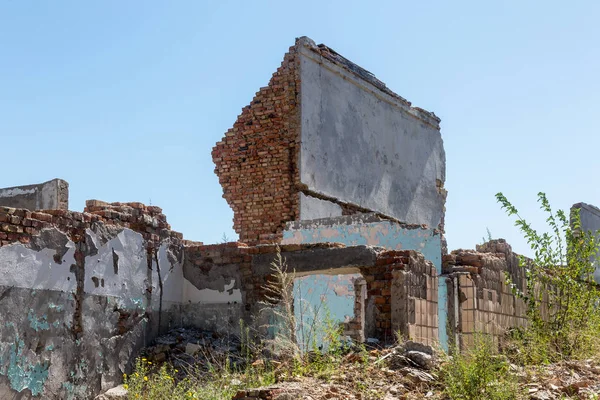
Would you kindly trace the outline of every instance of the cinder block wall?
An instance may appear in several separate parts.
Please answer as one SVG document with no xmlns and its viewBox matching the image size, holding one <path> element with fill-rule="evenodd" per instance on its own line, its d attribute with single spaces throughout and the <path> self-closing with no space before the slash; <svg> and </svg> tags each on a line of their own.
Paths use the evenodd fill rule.
<svg viewBox="0 0 600 400">
<path fill-rule="evenodd" d="M 498 338 L 505 334 L 507 329 L 526 325 L 526 306 L 523 300 L 514 295 L 510 287 L 506 282 L 505 273 L 508 273 L 512 280 L 520 290 L 525 291 L 525 283 L 524 270 L 519 265 L 519 257 L 503 239 L 491 241 L 477 247 L 477 251 L 471 250 L 457 250 L 448 255 L 444 256 L 444 269 L 450 276 L 452 282 L 449 286 L 449 314 L 455 340 L 459 341 L 461 347 L 467 347 L 473 343 L 473 336 L 477 333 L 486 333 Z"/>
<path fill-rule="evenodd" d="M 422 257 L 421 253 L 412 253 L 409 259 L 408 268 L 401 270 L 397 269 L 392 272 L 391 293 L 391 307 L 392 313 L 391 320 L 393 332 L 400 333 L 404 338 L 413 340 L 430 345 L 434 345 L 439 342 L 438 299 L 438 278 L 435 268 Z"/>
</svg>

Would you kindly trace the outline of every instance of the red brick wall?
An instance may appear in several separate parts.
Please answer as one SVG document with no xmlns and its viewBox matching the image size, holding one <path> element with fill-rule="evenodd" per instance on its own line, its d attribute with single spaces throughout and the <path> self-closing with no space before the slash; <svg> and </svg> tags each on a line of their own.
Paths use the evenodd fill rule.
<svg viewBox="0 0 600 400">
<path fill-rule="evenodd" d="M 68 234 L 74 242 L 80 241 L 85 233 L 85 229 L 90 227 L 92 223 L 98 222 L 128 228 L 140 233 L 148 241 L 149 247 L 158 244 L 161 240 L 169 237 L 175 243 L 181 243 L 184 236 L 180 233 L 172 231 L 161 208 L 154 206 L 146 206 L 141 203 L 107 203 L 95 200 L 89 200 L 83 213 L 65 210 L 48 210 L 32 211 L 7 207 L 0 207 L 0 247 L 16 242 L 29 243 L 32 236 L 37 236 L 43 228 L 55 227 Z"/>
<path fill-rule="evenodd" d="M 299 212 L 299 196 L 296 188 L 299 178 L 296 166 L 300 124 L 298 59 L 294 45 L 285 56 L 280 68 L 273 75 L 267 87 L 263 87 L 256 94 L 250 105 L 244 108 L 234 125 L 216 145 L 211 153 L 216 166 L 215 171 L 224 190 L 223 196 L 234 211 L 234 229 L 239 235 L 241 241 L 249 244 L 270 243 L 280 240 L 285 222 L 296 219 Z"/>
</svg>

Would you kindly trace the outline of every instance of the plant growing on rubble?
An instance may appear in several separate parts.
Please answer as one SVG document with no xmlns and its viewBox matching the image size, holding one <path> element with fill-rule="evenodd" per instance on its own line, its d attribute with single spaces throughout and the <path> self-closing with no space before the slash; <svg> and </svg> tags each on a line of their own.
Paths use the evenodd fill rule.
<svg viewBox="0 0 600 400">
<path fill-rule="evenodd" d="M 264 287 L 266 300 L 261 301 L 262 308 L 260 312 L 267 313 L 271 313 L 272 321 L 270 328 L 275 329 L 275 338 L 271 341 L 274 349 L 278 353 L 296 358 L 300 356 L 301 352 L 296 339 L 296 319 L 293 307 L 294 301 L 293 297 L 294 277 L 294 272 L 289 273 L 286 260 L 282 257 L 281 252 L 279 247 L 277 247 L 276 257 L 271 264 L 272 273 Z"/>
<path fill-rule="evenodd" d="M 487 226 L 486 228 L 487 236 L 487 240 L 486 237 L 482 237 L 482 244 L 486 244 L 485 243 L 493 240 L 493 238 L 490 230 Z"/>
<path fill-rule="evenodd" d="M 477 400 L 481 399 L 498 400 L 511 400 L 520 398 L 520 395 L 515 375 L 510 373 L 510 365 L 506 358 L 498 353 L 495 345 L 490 336 L 482 334 L 474 334 L 474 344 L 467 350 L 453 352 L 453 357 L 449 357 L 441 368 L 440 375 L 445 387 L 445 393 L 453 400 Z"/>
<path fill-rule="evenodd" d="M 280 358 L 286 360 L 291 360 L 291 369 L 285 373 L 300 376 L 311 375 L 319 377 L 326 377 L 332 374 L 341 361 L 345 343 L 343 339 L 343 326 L 335 322 L 331 316 L 325 300 L 323 296 L 317 305 L 313 305 L 301 297 L 301 282 L 294 283 L 295 277 L 295 270 L 290 270 L 278 247 L 274 261 L 271 263 L 272 273 L 264 287 L 266 300 L 262 302 L 262 312 L 269 312 L 274 318 L 269 327 L 274 331 L 274 338 L 270 341 L 273 348 Z M 294 299 L 296 295 L 299 300 L 296 305 L 300 309 L 294 310 Z"/>
<path fill-rule="evenodd" d="M 496 195 L 497 200 L 510 216 L 516 216 L 515 225 L 519 228 L 533 251 L 533 259 L 521 257 L 520 266 L 525 269 L 525 290 L 512 285 L 516 295 L 524 300 L 527 307 L 527 314 L 530 324 L 522 335 L 531 344 L 538 347 L 551 346 L 543 351 L 552 359 L 554 353 L 559 357 L 575 357 L 589 355 L 596 345 L 600 331 L 600 294 L 594 280 L 595 267 L 593 261 L 599 253 L 599 236 L 594 232 L 582 230 L 579 210 L 573 210 L 569 221 L 564 211 L 560 210 L 554 213 L 545 194 L 540 192 L 537 197 L 541 208 L 546 214 L 550 232 L 538 233 L 518 212 L 501 192 Z"/>
<path fill-rule="evenodd" d="M 136 360 L 135 370 L 129 375 L 124 375 L 124 386 L 128 391 L 128 399 L 135 399 L 163 400 L 178 399 L 193 399 L 190 384 L 186 381 L 176 383 L 174 376 L 178 371 L 173 369 L 164 364 L 156 370 L 152 368 L 152 362 L 148 361 L 144 358 Z"/>
<path fill-rule="evenodd" d="M 239 371 L 233 370 L 227 365 L 218 368 L 210 367 L 207 372 L 197 367 L 185 368 L 184 374 L 186 378 L 180 379 L 176 378 L 180 371 L 167 364 L 157 367 L 145 359 L 137 359 L 134 371 L 129 375 L 124 375 L 124 387 L 128 390 L 127 399 L 162 400 L 219 400 L 232 398 L 243 387 L 258 387 L 274 383 L 274 377 L 272 373 L 262 368 L 249 365 L 243 370 Z"/>
</svg>

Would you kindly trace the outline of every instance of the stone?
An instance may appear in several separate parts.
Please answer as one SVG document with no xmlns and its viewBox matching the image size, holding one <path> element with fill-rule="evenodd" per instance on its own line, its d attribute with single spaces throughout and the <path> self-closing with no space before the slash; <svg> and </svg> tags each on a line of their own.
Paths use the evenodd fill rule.
<svg viewBox="0 0 600 400">
<path fill-rule="evenodd" d="M 412 351 L 415 351 L 425 353 L 430 355 L 434 355 L 434 351 L 432 347 L 419 342 L 411 341 L 410 340 L 403 343 L 402 348 L 405 353 Z"/>
<path fill-rule="evenodd" d="M 186 345 L 185 352 L 186 354 L 194 356 L 193 355 L 202 347 L 198 345 L 191 343 L 187 343 Z"/>
<path fill-rule="evenodd" d="M 95 396 L 95 400 L 117 400 L 121 399 L 123 400 L 127 399 L 127 395 L 128 393 L 127 389 L 125 389 L 124 385 L 119 385 L 96 397 Z"/>
<path fill-rule="evenodd" d="M 409 351 L 405 353 L 405 357 L 416 364 L 418 367 L 429 370 L 433 367 L 434 360 L 432 355 L 423 352 L 417 351 Z"/>
</svg>

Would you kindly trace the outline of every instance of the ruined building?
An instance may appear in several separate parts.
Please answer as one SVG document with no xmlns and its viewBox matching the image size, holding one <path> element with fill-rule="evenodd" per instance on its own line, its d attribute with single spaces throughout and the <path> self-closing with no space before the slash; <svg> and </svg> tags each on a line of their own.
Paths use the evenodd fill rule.
<svg viewBox="0 0 600 400">
<path fill-rule="evenodd" d="M 469 343 L 475 330 L 500 335 L 505 328 L 524 323 L 524 305 L 511 294 L 503 280 L 505 270 L 518 282 L 523 282 L 516 255 L 504 241 L 494 241 L 470 251 L 460 250 L 447 254 L 444 237 L 445 189 L 445 157 L 438 117 L 399 97 L 372 74 L 325 46 L 301 37 L 289 50 L 267 86 L 261 88 L 211 152 L 225 199 L 234 211 L 234 226 L 240 242 L 210 245 L 185 240 L 182 234 L 172 231 L 161 208 L 137 203 L 108 203 L 90 199 L 83 212 L 68 211 L 68 185 L 60 179 L 41 184 L 0 190 L 0 398 L 87 399 L 118 384 L 140 349 L 160 333 L 179 325 L 238 334 L 240 319 L 249 325 L 260 323 L 259 304 L 265 297 L 265 284 L 272 279 L 271 265 L 279 248 L 294 274 L 294 311 L 299 321 L 320 316 L 302 313 L 324 303 L 331 318 L 343 325 L 345 334 L 356 340 L 393 340 L 395 332 L 427 344 Z M 600 224 L 599 211 L 590 207 L 590 224 Z"/>
</svg>

